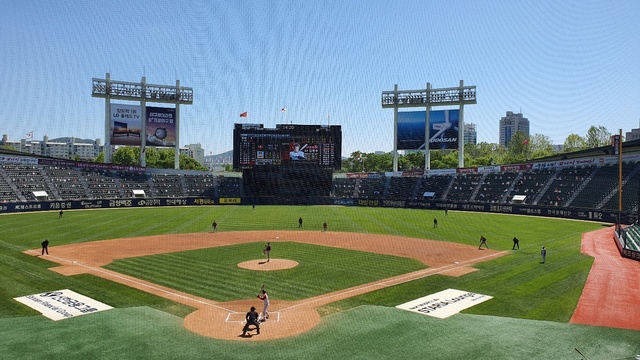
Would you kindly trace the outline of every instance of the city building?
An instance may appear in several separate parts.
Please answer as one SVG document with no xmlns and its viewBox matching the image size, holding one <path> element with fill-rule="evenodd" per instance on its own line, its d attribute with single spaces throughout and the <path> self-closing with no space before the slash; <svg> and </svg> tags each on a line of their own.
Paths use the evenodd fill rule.
<svg viewBox="0 0 640 360">
<path fill-rule="evenodd" d="M 506 116 L 500 119 L 499 128 L 499 144 L 507 148 L 511 139 L 511 138 L 515 133 L 519 131 L 523 133 L 528 138 L 530 133 L 529 131 L 530 127 L 528 119 L 523 117 L 523 113 L 514 113 L 510 111 L 506 111 Z"/>
<path fill-rule="evenodd" d="M 640 139 L 640 128 L 636 129 L 631 129 L 631 131 L 625 133 L 625 141 L 629 141 L 636 140 Z"/>
<path fill-rule="evenodd" d="M 95 140 L 91 143 L 84 141 L 78 141 L 74 138 L 63 138 L 53 141 L 49 140 L 48 136 L 44 136 L 43 140 L 23 139 L 17 141 L 8 139 L 8 135 L 4 133 L 0 145 L 12 147 L 17 151 L 38 156 L 43 156 L 64 159 L 83 161 L 94 161 L 104 148 L 99 138 Z M 204 165 L 205 163 L 204 150 L 199 143 L 197 144 L 190 144 L 185 147 L 180 149 L 180 153 L 192 158 Z M 111 146 L 112 154 L 117 150 L 117 146 Z"/>
<path fill-rule="evenodd" d="M 204 150 L 199 142 L 196 144 L 189 144 L 182 148 L 180 148 L 180 154 L 182 154 L 194 159 L 195 160 L 199 163 L 204 166 L 205 165 L 205 161 Z"/>
<path fill-rule="evenodd" d="M 477 144 L 477 131 L 476 124 L 472 123 L 465 123 L 464 126 L 464 144 Z"/>
</svg>

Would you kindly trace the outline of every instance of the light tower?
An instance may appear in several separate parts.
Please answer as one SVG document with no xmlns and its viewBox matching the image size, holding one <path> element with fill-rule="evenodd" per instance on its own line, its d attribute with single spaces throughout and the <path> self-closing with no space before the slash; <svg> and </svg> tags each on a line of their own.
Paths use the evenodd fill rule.
<svg viewBox="0 0 640 360">
<path fill-rule="evenodd" d="M 430 83 L 427 83 L 426 89 L 416 90 L 398 90 L 398 85 L 396 84 L 393 91 L 383 91 L 381 102 L 383 108 L 394 108 L 394 146 L 393 171 L 398 172 L 398 136 L 397 132 L 398 124 L 398 108 L 418 108 L 422 107 L 426 108 L 425 125 L 425 170 L 430 169 L 430 161 L 429 146 L 431 137 L 429 131 L 429 119 L 431 107 L 438 106 L 459 106 L 459 131 L 458 138 L 459 160 L 459 167 L 464 167 L 464 132 L 463 109 L 465 104 L 476 104 L 476 86 L 465 86 L 461 79 L 459 87 L 448 88 L 432 89 Z"/>
<path fill-rule="evenodd" d="M 146 124 L 147 120 L 147 102 L 175 104 L 175 162 L 174 160 L 175 169 L 179 169 L 179 113 L 180 105 L 191 105 L 193 102 L 193 92 L 192 88 L 180 87 L 180 81 L 176 80 L 176 86 L 164 85 L 147 84 L 144 76 L 140 83 L 117 81 L 110 79 L 110 73 L 106 73 L 106 78 L 102 79 L 92 78 L 92 97 L 105 98 L 105 163 L 111 163 L 111 140 L 113 132 L 111 121 L 111 100 L 139 101 L 141 110 L 141 118 Z M 140 133 L 141 159 L 141 166 L 146 166 L 145 153 L 147 139 L 146 128 L 143 123 Z"/>
</svg>

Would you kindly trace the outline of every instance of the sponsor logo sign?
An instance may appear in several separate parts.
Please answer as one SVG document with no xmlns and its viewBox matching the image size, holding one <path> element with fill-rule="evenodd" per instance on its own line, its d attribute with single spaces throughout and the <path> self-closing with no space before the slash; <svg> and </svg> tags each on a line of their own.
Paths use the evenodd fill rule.
<svg viewBox="0 0 640 360">
<path fill-rule="evenodd" d="M 453 289 L 448 289 L 443 291 L 430 295 L 402 304 L 395 306 L 397 308 L 442 319 L 446 318 L 458 313 L 463 310 L 493 298 L 491 296 L 479 294 L 471 292 Z"/>
<path fill-rule="evenodd" d="M 40 312 L 45 316 L 55 321 L 78 316 L 97 312 L 112 309 L 112 307 L 100 302 L 65 288 L 65 290 L 54 291 L 14 298 L 15 300 Z"/>
</svg>

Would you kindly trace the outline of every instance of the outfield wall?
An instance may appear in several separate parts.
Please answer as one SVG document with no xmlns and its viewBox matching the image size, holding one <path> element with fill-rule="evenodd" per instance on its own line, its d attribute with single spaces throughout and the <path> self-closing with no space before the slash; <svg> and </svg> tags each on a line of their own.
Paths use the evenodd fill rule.
<svg viewBox="0 0 640 360">
<path fill-rule="evenodd" d="M 290 198 L 274 197 L 246 198 L 223 198 L 186 197 L 182 198 L 140 198 L 97 200 L 79 200 L 28 202 L 13 203 L 9 202 L 0 204 L 0 214 L 22 212 L 94 209 L 132 208 L 156 206 L 190 206 L 213 205 L 325 205 L 420 209 L 468 211 L 519 215 L 552 217 L 584 220 L 611 223 L 616 223 L 618 216 L 617 212 L 593 210 L 578 208 L 563 208 L 542 206 L 507 204 L 502 205 L 475 203 L 462 203 L 435 201 L 415 201 L 347 198 L 315 197 L 294 197 Z M 621 221 L 624 225 L 635 222 L 635 213 L 621 213 Z"/>
</svg>

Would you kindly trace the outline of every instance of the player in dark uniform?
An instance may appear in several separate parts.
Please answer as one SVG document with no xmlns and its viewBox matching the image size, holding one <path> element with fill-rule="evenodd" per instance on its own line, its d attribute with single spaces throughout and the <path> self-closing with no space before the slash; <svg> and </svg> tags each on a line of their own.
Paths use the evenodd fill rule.
<svg viewBox="0 0 640 360">
<path fill-rule="evenodd" d="M 265 246 L 264 251 L 263 249 L 263 254 L 267 255 L 268 260 L 266 261 L 269 262 L 270 262 L 270 258 L 271 246 L 269 241 Z"/>
<path fill-rule="evenodd" d="M 42 247 L 42 255 L 46 254 L 45 253 L 45 251 L 48 256 L 48 249 L 49 241 L 46 239 L 41 243 Z"/>
<path fill-rule="evenodd" d="M 515 236 L 513 239 L 513 245 L 512 250 L 519 249 L 519 238 L 518 240 Z"/>
<path fill-rule="evenodd" d="M 483 236 L 481 236 L 480 239 L 480 244 L 478 249 L 481 249 L 483 245 L 488 249 L 488 246 L 486 242 L 486 238 Z"/>
<path fill-rule="evenodd" d="M 246 332 L 249 331 L 249 326 L 254 325 L 257 331 L 257 334 L 260 334 L 260 323 L 258 319 L 259 318 L 259 314 L 255 311 L 256 309 L 253 305 L 248 313 L 245 315 L 246 323 L 244 326 L 242 332 L 243 330 L 242 336 L 246 336 Z"/>
</svg>

